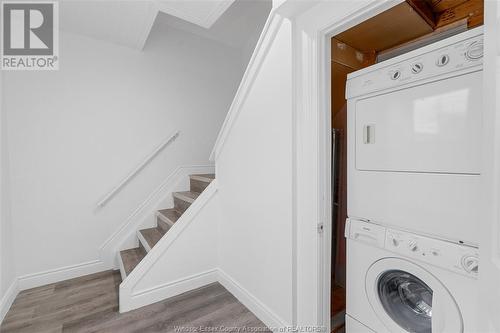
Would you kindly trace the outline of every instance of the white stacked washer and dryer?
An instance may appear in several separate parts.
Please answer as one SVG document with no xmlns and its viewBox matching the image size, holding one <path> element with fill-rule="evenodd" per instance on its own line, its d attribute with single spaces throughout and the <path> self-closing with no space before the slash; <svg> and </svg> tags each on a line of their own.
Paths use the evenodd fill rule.
<svg viewBox="0 0 500 333">
<path fill-rule="evenodd" d="M 479 266 L 478 237 L 480 198 L 482 103 L 482 66 L 483 46 L 482 29 L 477 28 L 353 73 L 348 76 L 346 95 L 348 102 L 348 219 L 345 233 L 347 240 L 347 294 L 346 325 L 347 333 L 370 332 L 397 332 L 440 333 L 477 332 L 478 323 L 477 304 L 477 278 Z"/>
</svg>

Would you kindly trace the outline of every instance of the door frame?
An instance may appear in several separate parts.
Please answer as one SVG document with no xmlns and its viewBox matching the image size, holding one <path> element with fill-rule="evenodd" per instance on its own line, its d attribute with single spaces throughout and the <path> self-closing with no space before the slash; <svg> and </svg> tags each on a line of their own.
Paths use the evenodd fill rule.
<svg viewBox="0 0 500 333">
<path fill-rule="evenodd" d="M 483 205 L 482 210 L 478 215 L 478 221 L 485 221 L 479 225 L 480 231 L 480 260 L 479 289 L 480 309 L 479 314 L 482 325 L 481 330 L 488 332 L 500 332 L 500 319 L 498 315 L 499 310 L 500 288 L 498 281 L 500 277 L 500 150 L 500 96 L 497 95 L 500 88 L 500 5 L 497 1 L 485 0 L 485 18 L 484 35 L 485 45 L 483 79 L 484 102 L 483 119 L 483 164 L 482 199 Z"/>
<path fill-rule="evenodd" d="M 330 330 L 330 289 L 332 221 L 331 217 L 330 146 L 331 138 L 330 89 L 330 38 L 343 31 L 404 1 L 400 0 L 383 1 L 379 0 L 354 1 L 348 5 L 343 1 L 322 1 L 307 11 L 291 18 L 294 22 L 293 28 L 294 62 L 293 73 L 294 91 L 293 110 L 294 180 L 294 259 L 295 268 L 294 325 L 320 325 Z M 484 76 L 485 88 L 484 120 L 485 130 L 483 135 L 484 161 L 483 193 L 484 211 L 478 213 L 478 221 L 487 221 L 481 224 L 481 240 L 480 247 L 482 266 L 480 296 L 483 300 L 480 311 L 485 332 L 489 329 L 500 331 L 500 317 L 493 315 L 499 311 L 500 287 L 491 282 L 500 278 L 500 175 L 500 117 L 497 109 L 500 105 L 500 97 L 496 96 L 496 89 L 500 89 L 500 73 L 495 74 L 494 52 L 497 57 L 495 70 L 500 71 L 500 4 L 492 0 L 485 0 L 485 73 L 491 73 Z M 317 232 L 318 225 L 323 225 L 323 234 Z"/>
<path fill-rule="evenodd" d="M 302 326 L 313 325 L 321 326 L 330 331 L 331 248 L 332 244 L 331 187 L 331 61 L 330 38 L 376 15 L 399 4 L 405 0 L 360 0 L 351 2 L 343 1 L 328 1 L 320 2 L 306 12 L 294 18 L 293 45 L 293 56 L 294 108 L 293 113 L 294 171 L 294 233 L 295 247 L 294 259 L 297 270 L 293 311 L 294 325 Z M 318 232 L 321 226 L 323 231 Z"/>
</svg>

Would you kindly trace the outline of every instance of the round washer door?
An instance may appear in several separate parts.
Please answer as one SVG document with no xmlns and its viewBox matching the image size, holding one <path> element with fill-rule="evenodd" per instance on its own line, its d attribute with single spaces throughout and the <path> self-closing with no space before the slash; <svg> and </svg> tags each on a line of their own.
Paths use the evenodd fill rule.
<svg viewBox="0 0 500 333">
<path fill-rule="evenodd" d="M 457 304 L 453 297 L 447 289 L 437 278 L 422 267 L 406 260 L 397 258 L 385 258 L 376 262 L 368 269 L 365 282 L 367 297 L 374 311 L 390 332 L 397 333 L 405 332 L 420 333 L 459 333 L 463 332 L 463 320 Z"/>
</svg>

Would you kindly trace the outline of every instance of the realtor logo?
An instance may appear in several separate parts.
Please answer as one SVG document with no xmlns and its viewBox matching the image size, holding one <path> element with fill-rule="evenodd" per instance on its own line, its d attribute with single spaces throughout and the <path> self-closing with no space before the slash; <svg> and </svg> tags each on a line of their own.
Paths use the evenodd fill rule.
<svg viewBox="0 0 500 333">
<path fill-rule="evenodd" d="M 2 22 L 1 69 L 6 70 L 58 70 L 58 6 L 57 2 L 36 2 L 4 1 L 2 4 Z"/>
</svg>

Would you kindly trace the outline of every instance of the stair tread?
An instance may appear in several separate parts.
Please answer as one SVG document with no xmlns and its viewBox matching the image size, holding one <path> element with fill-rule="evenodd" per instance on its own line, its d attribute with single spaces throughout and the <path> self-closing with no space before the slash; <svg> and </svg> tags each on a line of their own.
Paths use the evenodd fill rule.
<svg viewBox="0 0 500 333">
<path fill-rule="evenodd" d="M 191 177 L 189 178 L 196 180 L 204 182 L 208 182 L 209 183 L 215 179 L 215 174 L 194 174 L 189 176 Z"/>
<path fill-rule="evenodd" d="M 180 212 L 174 208 L 171 208 L 167 209 L 159 210 L 158 213 L 162 215 L 167 219 L 173 223 L 174 223 L 179 219 L 182 214 L 182 212 Z"/>
<path fill-rule="evenodd" d="M 125 271 L 125 275 L 128 276 L 133 269 L 138 265 L 141 260 L 145 257 L 146 253 L 143 248 L 139 247 L 135 248 L 133 248 L 125 250 L 120 251 L 120 255 L 123 265 Z"/>
<path fill-rule="evenodd" d="M 192 203 L 195 201 L 200 194 L 200 193 L 189 191 L 183 191 L 181 192 L 174 192 L 173 195 L 175 197 L 182 200 L 187 202 Z"/>
<path fill-rule="evenodd" d="M 153 248 L 156 244 L 163 236 L 165 233 L 162 229 L 157 227 L 152 227 L 154 228 L 149 228 L 140 230 L 140 232 L 148 244 L 150 248 Z"/>
</svg>

